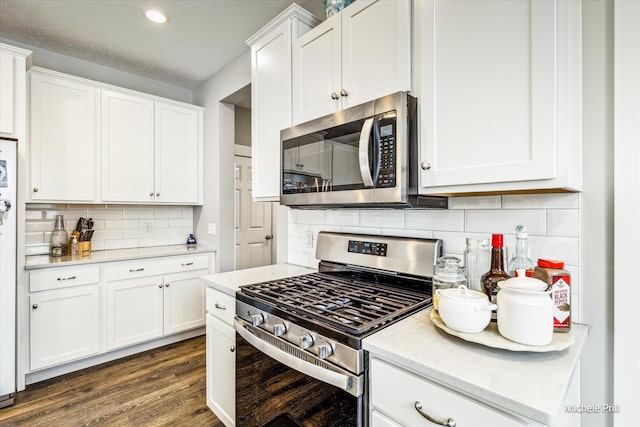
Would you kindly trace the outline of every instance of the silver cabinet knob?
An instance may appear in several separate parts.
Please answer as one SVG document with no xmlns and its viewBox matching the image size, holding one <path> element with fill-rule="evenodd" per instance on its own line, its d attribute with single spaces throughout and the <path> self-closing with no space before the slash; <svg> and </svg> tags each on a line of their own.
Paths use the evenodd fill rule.
<svg viewBox="0 0 640 427">
<path fill-rule="evenodd" d="M 261 324 L 263 324 L 265 319 L 264 318 L 263 314 L 259 313 L 257 314 L 251 315 L 252 325 L 254 326 L 258 326 Z"/>
<path fill-rule="evenodd" d="M 229 350 L 231 351 L 229 352 L 235 352 L 235 346 L 231 345 Z"/>
<path fill-rule="evenodd" d="M 168 283 L 164 285 L 166 286 L 164 287 L 168 287 L 167 288 L 171 285 Z"/>
<path fill-rule="evenodd" d="M 161 290 L 163 288 L 163 284 L 159 284 L 158 286 Z"/>
<path fill-rule="evenodd" d="M 37 309 L 38 308 L 38 304 L 33 304 L 32 307 L 33 309 Z"/>
<path fill-rule="evenodd" d="M 158 191 L 156 194 L 156 197 L 159 197 L 160 195 L 160 194 Z"/>
<path fill-rule="evenodd" d="M 331 99 L 336 100 L 337 100 L 341 97 L 335 92 L 332 92 L 331 95 Z"/>
<path fill-rule="evenodd" d="M 324 343 L 319 345 L 318 350 L 318 357 L 321 359 L 325 359 L 333 354 L 333 349 L 330 343 L 326 342 Z"/>
<path fill-rule="evenodd" d="M 429 162 L 423 161 L 422 161 L 420 166 L 422 170 L 430 170 L 431 168 L 431 164 Z"/>
<path fill-rule="evenodd" d="M 341 88 L 340 94 L 342 97 L 346 97 L 348 96 L 348 92 L 343 88 L 342 90 Z"/>
<path fill-rule="evenodd" d="M 288 328 L 286 324 L 284 323 L 279 323 L 275 325 L 274 326 L 274 335 L 277 337 L 281 336 L 287 333 L 288 332 Z"/>
<path fill-rule="evenodd" d="M 33 190 L 33 192 L 38 192 L 39 190 L 39 188 L 38 187 L 34 187 Z"/>
<path fill-rule="evenodd" d="M 300 337 L 300 343 L 299 345 L 301 349 L 305 350 L 313 346 L 314 342 L 313 338 L 310 334 L 306 334 Z"/>
<path fill-rule="evenodd" d="M 150 192 L 149 195 L 151 197 L 153 197 L 154 193 L 152 192 Z"/>
</svg>

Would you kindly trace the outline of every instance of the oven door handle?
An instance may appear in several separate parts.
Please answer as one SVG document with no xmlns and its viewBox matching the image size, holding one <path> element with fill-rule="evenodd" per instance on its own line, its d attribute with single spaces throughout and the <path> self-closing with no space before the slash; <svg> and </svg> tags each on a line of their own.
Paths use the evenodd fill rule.
<svg viewBox="0 0 640 427">
<path fill-rule="evenodd" d="M 289 367 L 318 380 L 335 386 L 357 397 L 363 394 L 363 382 L 362 377 L 351 375 L 349 372 L 333 366 L 329 369 L 312 364 L 282 350 L 256 336 L 250 331 L 254 327 L 241 319 L 234 318 L 234 328 L 244 339 L 257 349 L 279 362 Z M 326 362 L 309 353 L 304 352 L 305 356 L 318 361 L 326 365 Z M 271 337 L 281 342 L 286 345 L 297 348 L 282 339 L 275 337 Z M 299 353 L 303 351 L 298 349 Z"/>
</svg>

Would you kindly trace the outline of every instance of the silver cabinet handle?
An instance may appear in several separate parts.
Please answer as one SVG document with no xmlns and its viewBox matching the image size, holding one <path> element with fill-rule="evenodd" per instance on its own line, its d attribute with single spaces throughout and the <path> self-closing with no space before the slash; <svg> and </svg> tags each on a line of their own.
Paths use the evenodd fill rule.
<svg viewBox="0 0 640 427">
<path fill-rule="evenodd" d="M 77 278 L 76 276 L 72 276 L 68 277 L 58 277 L 57 279 L 58 281 L 62 281 L 73 280 Z"/>
<path fill-rule="evenodd" d="M 144 268 L 140 268 L 136 269 L 129 269 L 129 272 L 139 272 L 144 271 Z"/>
<path fill-rule="evenodd" d="M 216 309 L 225 310 L 226 310 L 226 306 L 220 304 L 216 302 L 214 305 Z"/>
<path fill-rule="evenodd" d="M 332 92 L 331 95 L 331 99 L 336 100 L 340 99 L 339 98 L 339 96 L 336 92 Z"/>
<path fill-rule="evenodd" d="M 33 309 L 37 309 L 38 308 L 38 304 L 33 304 L 32 307 Z"/>
<path fill-rule="evenodd" d="M 33 192 L 38 192 L 39 190 L 39 188 L 38 187 L 34 187 L 33 190 Z"/>
<path fill-rule="evenodd" d="M 346 97 L 348 96 L 348 92 L 343 88 L 342 90 L 341 88 L 340 94 L 342 97 Z"/>
<path fill-rule="evenodd" d="M 430 170 L 431 168 L 431 164 L 429 162 L 423 161 L 421 163 L 421 169 L 424 170 Z"/>
<path fill-rule="evenodd" d="M 184 263 L 180 264 L 184 267 L 185 266 L 190 266 L 194 264 L 193 262 L 187 262 L 189 263 Z"/>
<path fill-rule="evenodd" d="M 233 346 L 230 346 L 230 352 L 235 352 L 235 346 L 231 345 Z"/>
<path fill-rule="evenodd" d="M 447 418 L 446 420 L 442 421 L 437 420 L 429 415 L 422 411 L 422 404 L 418 401 L 416 401 L 414 406 L 421 416 L 433 423 L 444 426 L 449 427 L 455 427 L 456 423 L 454 419 L 452 418 Z"/>
</svg>

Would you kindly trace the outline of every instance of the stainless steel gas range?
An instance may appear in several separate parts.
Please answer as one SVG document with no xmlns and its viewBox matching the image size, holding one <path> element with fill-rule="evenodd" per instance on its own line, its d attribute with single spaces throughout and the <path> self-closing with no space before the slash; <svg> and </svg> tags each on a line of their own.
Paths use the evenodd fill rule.
<svg viewBox="0 0 640 427">
<path fill-rule="evenodd" d="M 318 272 L 289 278 L 242 286 L 236 294 L 236 426 L 368 426 L 367 413 L 368 387 L 367 383 L 368 361 L 367 353 L 362 349 L 362 339 L 389 325 L 431 305 L 431 280 L 433 263 L 443 253 L 441 240 L 321 232 L 318 236 L 316 257 L 321 260 Z"/>
</svg>

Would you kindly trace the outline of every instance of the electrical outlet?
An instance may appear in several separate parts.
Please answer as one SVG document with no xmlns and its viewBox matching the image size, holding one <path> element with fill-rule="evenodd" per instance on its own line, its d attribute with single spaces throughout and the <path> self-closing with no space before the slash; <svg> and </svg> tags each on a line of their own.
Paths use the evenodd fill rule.
<svg viewBox="0 0 640 427">
<path fill-rule="evenodd" d="M 313 234 L 311 231 L 307 231 L 306 234 L 306 238 L 305 247 L 308 248 L 313 248 Z"/>
<path fill-rule="evenodd" d="M 208 234 L 211 235 L 216 235 L 217 233 L 217 228 L 216 223 L 208 223 Z"/>
<path fill-rule="evenodd" d="M 145 235 L 152 235 L 153 233 L 153 225 L 151 222 L 147 221 L 146 222 L 142 222 L 142 234 Z"/>
</svg>

